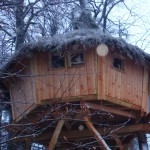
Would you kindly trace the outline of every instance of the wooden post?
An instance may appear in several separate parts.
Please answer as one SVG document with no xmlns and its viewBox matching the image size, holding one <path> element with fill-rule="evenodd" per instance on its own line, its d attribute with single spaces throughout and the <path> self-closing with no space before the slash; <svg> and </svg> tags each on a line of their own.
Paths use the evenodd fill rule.
<svg viewBox="0 0 150 150">
<path fill-rule="evenodd" d="M 91 122 L 86 115 L 85 117 L 84 115 L 83 119 L 86 125 L 90 131 L 91 131 L 98 141 L 99 145 L 103 147 L 101 148 L 104 150 L 111 150 L 102 137 L 99 133 L 95 128 Z"/>
<path fill-rule="evenodd" d="M 53 150 L 57 142 L 58 137 L 64 124 L 65 120 L 59 120 L 54 132 L 51 140 L 48 148 L 49 150 Z"/>
<path fill-rule="evenodd" d="M 142 88 L 143 86 L 142 91 L 142 110 L 141 115 L 144 115 L 144 112 L 147 112 L 148 113 L 147 107 L 148 101 L 148 80 L 149 76 L 148 72 L 148 68 L 145 64 L 144 68 L 143 77 L 143 84 Z"/>
<path fill-rule="evenodd" d="M 142 150 L 149 150 L 147 142 L 147 138 L 145 133 L 138 133 L 138 137 L 139 149 Z"/>
<path fill-rule="evenodd" d="M 117 135 L 115 134 L 113 134 L 113 136 L 116 142 L 120 149 L 120 150 L 124 150 L 124 146 L 123 146 L 121 141 Z"/>
</svg>

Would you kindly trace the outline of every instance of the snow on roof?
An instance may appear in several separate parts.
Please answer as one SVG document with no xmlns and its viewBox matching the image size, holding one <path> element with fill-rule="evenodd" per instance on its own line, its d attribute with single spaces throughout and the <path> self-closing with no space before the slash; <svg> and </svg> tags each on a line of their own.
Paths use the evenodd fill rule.
<svg viewBox="0 0 150 150">
<path fill-rule="evenodd" d="M 127 55 L 130 58 L 142 63 L 142 64 L 145 62 L 146 58 L 150 58 L 150 56 L 142 51 L 141 49 L 136 46 L 129 44 L 124 40 L 121 38 L 116 38 L 111 36 L 111 35 L 104 33 L 97 29 L 79 29 L 67 33 L 65 34 L 60 34 L 56 35 L 53 37 L 49 37 L 49 39 L 42 39 L 37 42 L 24 44 L 10 59 L 1 69 L 2 72 L 4 72 L 8 70 L 13 64 L 18 62 L 23 58 L 28 57 L 32 57 L 32 54 L 35 52 L 39 52 L 44 51 L 42 52 L 51 51 L 60 51 L 67 50 L 71 45 L 74 47 L 76 47 L 78 45 L 82 45 L 90 47 L 94 47 L 100 44 L 106 44 L 106 45 L 115 49 L 116 49 L 122 53 Z"/>
</svg>

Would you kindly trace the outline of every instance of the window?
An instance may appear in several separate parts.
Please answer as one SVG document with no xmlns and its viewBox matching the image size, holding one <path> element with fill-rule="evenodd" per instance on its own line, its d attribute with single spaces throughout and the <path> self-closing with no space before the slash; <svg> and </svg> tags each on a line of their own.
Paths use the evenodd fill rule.
<svg viewBox="0 0 150 150">
<path fill-rule="evenodd" d="M 54 68 L 60 68 L 65 67 L 65 56 L 58 53 L 55 53 L 51 55 L 51 67 Z"/>
<path fill-rule="evenodd" d="M 78 51 L 74 52 L 60 53 L 56 52 L 58 53 L 50 53 L 49 57 L 50 65 L 51 68 L 60 68 L 67 67 L 67 64 L 70 68 L 70 66 L 74 66 L 83 65 L 84 63 L 84 52 L 82 51 Z"/>
<path fill-rule="evenodd" d="M 71 53 L 69 56 L 69 62 L 70 66 L 84 65 L 82 64 L 84 64 L 84 52 L 77 52 L 75 53 Z"/>
<path fill-rule="evenodd" d="M 113 67 L 118 70 L 124 70 L 124 63 L 123 59 L 122 59 L 118 57 L 114 57 L 113 60 Z"/>
</svg>

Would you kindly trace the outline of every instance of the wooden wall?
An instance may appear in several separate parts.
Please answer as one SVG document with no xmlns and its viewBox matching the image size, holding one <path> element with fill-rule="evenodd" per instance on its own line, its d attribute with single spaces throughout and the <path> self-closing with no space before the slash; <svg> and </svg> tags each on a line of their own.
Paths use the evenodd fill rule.
<svg viewBox="0 0 150 150">
<path fill-rule="evenodd" d="M 53 68 L 49 67 L 49 61 L 48 54 L 46 53 L 39 53 L 33 57 L 33 74 L 38 74 L 38 76 L 34 79 L 36 84 L 36 97 L 39 104 L 41 100 L 53 99 L 62 98 L 71 98 L 79 96 L 84 96 L 96 94 L 97 86 L 96 87 L 97 67 L 97 57 L 95 52 L 91 50 L 85 53 L 85 65 L 77 66 L 73 67 L 59 68 Z"/>
<path fill-rule="evenodd" d="M 85 65 L 78 66 L 74 67 L 58 68 L 51 68 L 49 64 L 49 54 L 42 52 L 34 54 L 31 60 L 23 62 L 24 66 L 28 66 L 24 70 L 24 74 L 30 74 L 28 76 L 13 78 L 10 81 L 10 91 L 12 103 L 13 111 L 13 115 L 15 119 L 24 112 L 35 104 L 39 104 L 42 102 L 49 100 L 55 101 L 56 99 L 60 100 L 64 99 L 67 101 L 72 101 L 77 98 L 82 97 L 86 97 L 91 100 L 93 99 L 89 97 L 95 95 L 95 99 L 104 100 L 108 100 L 108 96 L 110 98 L 116 99 L 129 104 L 133 104 L 138 107 L 144 111 L 146 111 L 148 91 L 148 70 L 140 64 L 136 64 L 133 59 L 132 61 L 127 57 L 120 56 L 124 59 L 124 71 L 119 71 L 113 68 L 112 64 L 113 60 L 113 53 L 109 51 L 108 55 L 105 57 L 101 57 L 97 55 L 95 49 L 87 50 L 85 52 Z"/>
<path fill-rule="evenodd" d="M 36 103 L 34 83 L 33 77 L 30 76 L 30 60 L 26 60 L 21 63 L 24 64 L 20 66 L 16 66 L 16 69 L 15 73 L 18 72 L 18 73 L 17 77 L 14 77 L 9 80 L 9 88 L 11 100 L 12 110 L 13 115 L 13 119 L 15 119 L 19 117 L 23 112 L 28 111 L 26 110 L 30 108 Z M 17 71 L 20 70 L 20 72 Z"/>
<path fill-rule="evenodd" d="M 98 63 L 99 61 L 99 67 L 97 68 L 102 68 L 101 70 L 101 74 L 99 75 L 101 80 L 98 82 L 101 84 L 99 90 L 98 95 L 99 99 L 103 99 L 112 98 L 127 102 L 128 103 L 134 104 L 135 106 L 139 106 L 146 110 L 146 104 L 147 98 L 148 92 L 147 94 L 148 80 L 148 72 L 146 69 L 144 73 L 144 66 L 140 64 L 138 64 L 133 60 L 129 59 L 128 57 L 122 56 L 119 55 L 109 51 L 109 54 L 104 58 L 99 58 Z M 122 57 L 122 58 L 124 61 L 124 69 L 123 71 L 119 71 L 113 67 L 113 56 L 117 56 Z M 102 85 L 102 89 L 101 87 Z M 103 94 L 102 92 L 103 90 Z"/>
</svg>

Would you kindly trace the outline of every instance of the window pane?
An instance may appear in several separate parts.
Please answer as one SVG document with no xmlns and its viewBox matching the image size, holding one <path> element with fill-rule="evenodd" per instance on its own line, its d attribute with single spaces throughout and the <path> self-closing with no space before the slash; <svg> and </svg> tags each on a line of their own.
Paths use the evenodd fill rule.
<svg viewBox="0 0 150 150">
<path fill-rule="evenodd" d="M 116 56 L 113 60 L 113 67 L 119 70 L 123 70 L 124 69 L 124 65 L 123 60 L 117 57 Z"/>
<path fill-rule="evenodd" d="M 82 52 L 77 52 L 79 53 L 75 53 L 70 55 L 71 59 L 71 66 L 81 65 L 84 64 L 84 53 Z"/>
<path fill-rule="evenodd" d="M 52 60 L 52 68 L 58 68 L 65 67 L 65 60 L 64 56 L 54 55 L 53 54 L 51 58 Z"/>
</svg>

